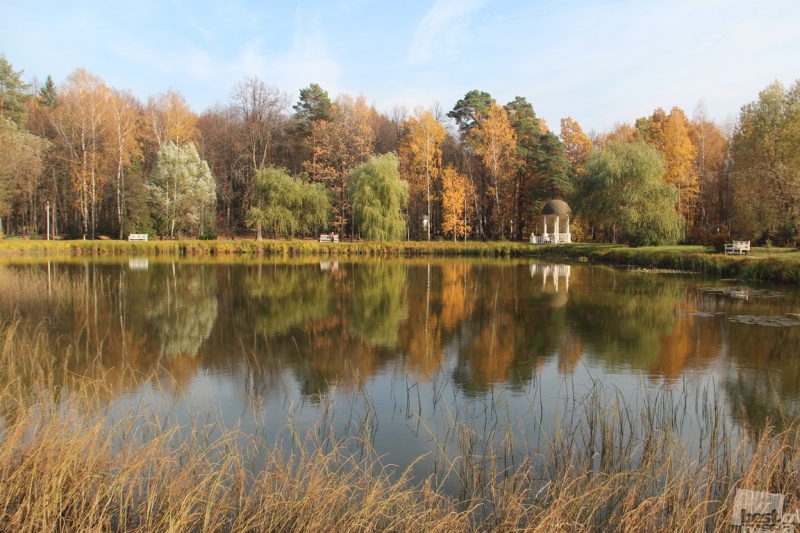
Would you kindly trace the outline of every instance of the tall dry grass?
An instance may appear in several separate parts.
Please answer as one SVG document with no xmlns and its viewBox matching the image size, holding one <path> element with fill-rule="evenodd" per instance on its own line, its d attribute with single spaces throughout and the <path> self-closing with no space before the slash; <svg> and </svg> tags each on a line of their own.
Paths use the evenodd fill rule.
<svg viewBox="0 0 800 533">
<path fill-rule="evenodd" d="M 418 415 L 422 432 L 428 431 L 438 451 L 418 459 L 435 465 L 423 479 L 413 477 L 414 465 L 398 469 L 372 447 L 376 426 L 366 390 L 355 387 L 350 405 L 336 406 L 330 398 L 320 398 L 321 413 L 347 408 L 362 412 L 351 416 L 352 427 L 342 434 L 326 414 L 314 427 L 299 431 L 288 418 L 283 424 L 287 438 L 274 440 L 194 420 L 182 426 L 143 406 L 122 414 L 104 403 L 102 370 L 72 376 L 45 340 L 46 333 L 12 319 L 0 325 L 0 531 L 456 531 L 597 531 L 727 531 L 734 489 L 738 487 L 786 494 L 791 509 L 800 501 L 800 444 L 796 421 L 778 434 L 767 425 L 758 432 L 738 432 L 726 416 L 720 396 L 713 387 L 697 391 L 693 402 L 686 392 L 665 391 L 632 400 L 612 387 L 597 383 L 587 391 L 568 391 L 572 400 L 554 413 L 544 413 L 532 397 L 529 413 L 505 413 L 489 428 L 459 407 L 448 413 L 446 429 L 426 428 Z M 691 447 L 682 436 L 690 423 L 686 405 L 694 405 L 699 432 Z M 447 494 L 444 487 L 454 479 L 459 494 Z M 486 408 L 504 412 L 502 398 Z"/>
</svg>

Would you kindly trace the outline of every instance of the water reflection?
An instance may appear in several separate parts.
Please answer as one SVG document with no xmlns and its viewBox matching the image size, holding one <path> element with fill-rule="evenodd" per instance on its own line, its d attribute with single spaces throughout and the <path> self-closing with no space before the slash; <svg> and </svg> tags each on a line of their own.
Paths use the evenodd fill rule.
<svg viewBox="0 0 800 533">
<path fill-rule="evenodd" d="M 244 284 L 245 296 L 254 308 L 256 332 L 267 337 L 274 337 L 282 335 L 303 324 L 321 319 L 329 315 L 334 301 L 333 286 L 331 277 L 313 265 L 299 266 L 275 264 L 271 265 L 260 265 L 244 274 Z"/>
<path fill-rule="evenodd" d="M 354 265 L 349 269 L 350 275 L 344 290 L 348 293 L 348 314 L 350 329 L 356 334 L 372 345 L 393 348 L 398 345 L 398 332 L 400 324 L 408 318 L 408 304 L 406 296 L 407 280 L 407 268 L 403 264 L 366 264 Z"/>
<path fill-rule="evenodd" d="M 136 377 L 116 369 L 129 365 L 147 375 L 166 369 L 177 387 L 208 371 L 266 402 L 294 388 L 305 398 L 318 398 L 338 386 L 384 379 L 424 383 L 444 379 L 453 390 L 467 397 L 480 397 L 499 387 L 520 392 L 549 369 L 561 376 L 585 375 L 607 380 L 640 375 L 653 384 L 671 386 L 691 374 L 712 374 L 723 386 L 741 424 L 752 424 L 790 412 L 800 414 L 800 365 L 795 352 L 800 343 L 800 327 L 773 327 L 735 321 L 737 316 L 784 316 L 798 311 L 798 292 L 787 289 L 776 293 L 687 278 L 623 272 L 606 268 L 505 261 L 456 260 L 299 262 L 266 261 L 226 264 L 154 260 L 99 263 L 81 260 L 0 266 L 0 314 L 39 323 L 46 318 L 56 353 L 70 353 L 67 365 L 75 373 L 100 356 L 110 380 L 123 391 L 136 388 Z"/>
<path fill-rule="evenodd" d="M 182 356 L 195 357 L 203 341 L 209 338 L 217 318 L 218 310 L 216 277 L 211 269 L 196 265 L 179 265 L 173 263 L 164 268 L 154 269 L 148 280 L 146 293 L 147 297 L 144 316 L 160 347 L 160 357 L 170 359 Z"/>
</svg>

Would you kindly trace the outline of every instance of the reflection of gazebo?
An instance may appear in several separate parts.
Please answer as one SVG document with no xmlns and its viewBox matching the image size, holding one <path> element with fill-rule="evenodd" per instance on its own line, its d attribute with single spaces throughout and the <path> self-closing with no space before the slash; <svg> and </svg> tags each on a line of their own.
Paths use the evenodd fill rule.
<svg viewBox="0 0 800 533">
<path fill-rule="evenodd" d="M 569 228 L 569 219 L 571 214 L 571 210 L 567 203 L 562 200 L 553 199 L 547 202 L 542 209 L 543 223 L 543 235 L 539 236 L 532 233 L 530 239 L 530 244 L 558 244 L 571 242 L 571 236 Z M 554 233 L 548 233 L 547 223 L 549 217 L 554 217 Z M 565 219 L 565 233 L 560 233 L 560 225 L 561 219 Z"/>
</svg>

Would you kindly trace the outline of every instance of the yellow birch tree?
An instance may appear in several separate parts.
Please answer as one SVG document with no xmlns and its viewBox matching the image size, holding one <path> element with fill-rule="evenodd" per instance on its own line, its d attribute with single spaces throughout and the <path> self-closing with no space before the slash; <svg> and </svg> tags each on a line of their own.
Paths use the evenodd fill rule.
<svg viewBox="0 0 800 533">
<path fill-rule="evenodd" d="M 470 222 L 474 212 L 473 204 L 474 189 L 468 177 L 458 172 L 453 167 L 448 165 L 441 173 L 442 189 L 442 231 L 446 234 L 452 234 L 454 242 L 460 235 L 465 237 L 472 229 Z"/>
<path fill-rule="evenodd" d="M 159 148 L 171 141 L 178 147 L 182 147 L 192 142 L 197 144 L 200 134 L 197 124 L 198 116 L 193 112 L 183 96 L 177 91 L 171 89 L 166 92 L 149 99 L 147 109 L 148 122 Z"/>
<path fill-rule="evenodd" d="M 77 195 L 77 204 L 81 217 L 82 232 L 94 238 L 97 220 L 98 204 L 98 191 L 108 177 L 106 160 L 109 140 L 110 120 L 109 89 L 102 80 L 83 69 L 78 69 L 69 76 L 59 91 L 59 103 L 52 117 L 53 126 L 57 132 L 63 155 L 68 164 L 72 185 Z"/>
<path fill-rule="evenodd" d="M 691 125 L 684 112 L 679 107 L 673 107 L 668 115 L 661 108 L 657 108 L 652 116 L 636 120 L 637 136 L 643 139 L 658 150 L 664 157 L 665 173 L 663 178 L 665 182 L 674 185 L 678 191 L 678 213 L 688 224 L 694 220 L 694 212 L 699 192 L 697 170 L 695 166 L 696 149 L 690 136 Z"/>
<path fill-rule="evenodd" d="M 569 117 L 560 120 L 561 131 L 559 136 L 563 142 L 565 154 L 570 163 L 573 175 L 580 175 L 584 173 L 586 160 L 593 147 L 592 141 L 584 132 L 578 122 Z"/>
<path fill-rule="evenodd" d="M 699 193 L 699 186 L 697 170 L 695 165 L 696 149 L 690 137 L 691 125 L 683 111 L 677 107 L 673 107 L 668 116 L 663 128 L 665 165 L 665 181 L 676 186 L 679 194 L 678 209 L 679 214 L 690 224 L 694 219 L 694 213 Z"/>
<path fill-rule="evenodd" d="M 500 105 L 493 103 L 487 109 L 485 113 L 478 113 L 477 125 L 469 132 L 469 140 L 476 153 L 481 159 L 489 175 L 490 183 L 487 191 L 494 199 L 494 208 L 492 215 L 495 233 L 504 238 L 506 221 L 505 211 L 507 201 L 513 197 L 513 177 L 516 161 L 516 135 L 509 121 L 507 111 Z"/>
<path fill-rule="evenodd" d="M 406 180 L 409 182 L 411 197 L 417 199 L 424 196 L 426 204 L 426 213 L 429 222 L 427 226 L 427 239 L 430 240 L 432 221 L 431 213 L 432 187 L 441 174 L 442 158 L 442 145 L 446 136 L 446 130 L 436 119 L 430 111 L 417 108 L 414 115 L 404 120 L 401 127 L 405 133 L 401 139 L 398 147 Z"/>
<path fill-rule="evenodd" d="M 141 148 L 136 137 L 139 126 L 138 118 L 139 106 L 136 100 L 130 91 L 112 90 L 109 97 L 110 123 L 110 137 L 109 148 L 114 160 L 114 171 L 115 177 L 114 190 L 117 220 L 120 240 L 124 238 L 125 222 L 127 212 L 126 189 L 126 179 L 132 157 L 141 154 Z"/>
</svg>

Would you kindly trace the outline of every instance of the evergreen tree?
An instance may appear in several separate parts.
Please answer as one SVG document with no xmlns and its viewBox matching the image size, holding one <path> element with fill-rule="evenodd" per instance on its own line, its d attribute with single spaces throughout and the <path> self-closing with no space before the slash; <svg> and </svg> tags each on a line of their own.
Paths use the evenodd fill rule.
<svg viewBox="0 0 800 533">
<path fill-rule="evenodd" d="M 52 77 L 48 74 L 43 85 L 39 90 L 38 97 L 41 104 L 48 108 L 53 109 L 57 103 L 57 97 L 56 88 L 54 83 Z"/>
<path fill-rule="evenodd" d="M 28 114 L 27 108 L 25 104 L 29 97 L 27 93 L 30 85 L 22 81 L 23 70 L 15 71 L 12 64 L 7 60 L 4 54 L 0 53 L 0 116 L 10 120 L 22 128 L 26 126 Z"/>
</svg>

